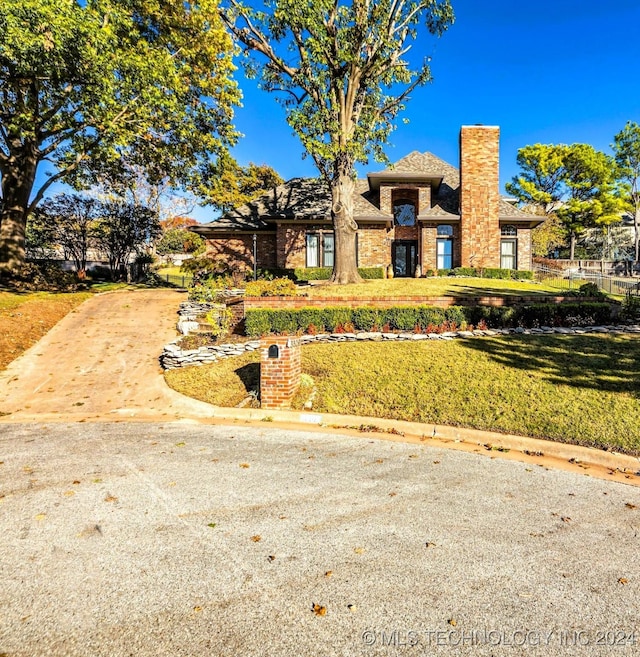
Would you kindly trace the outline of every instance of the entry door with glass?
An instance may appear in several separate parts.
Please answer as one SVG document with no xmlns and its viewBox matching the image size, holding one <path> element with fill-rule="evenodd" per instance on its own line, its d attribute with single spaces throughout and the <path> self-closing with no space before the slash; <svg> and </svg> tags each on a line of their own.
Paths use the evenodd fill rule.
<svg viewBox="0 0 640 657">
<path fill-rule="evenodd" d="M 417 240 L 399 240 L 392 243 L 392 258 L 394 277 L 410 277 L 414 276 L 417 263 L 418 244 Z"/>
</svg>

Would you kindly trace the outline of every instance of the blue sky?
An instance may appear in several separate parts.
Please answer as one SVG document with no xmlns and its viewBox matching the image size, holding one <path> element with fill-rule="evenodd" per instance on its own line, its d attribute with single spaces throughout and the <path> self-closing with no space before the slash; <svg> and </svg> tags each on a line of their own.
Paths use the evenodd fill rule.
<svg viewBox="0 0 640 657">
<path fill-rule="evenodd" d="M 431 39 L 413 48 L 432 58 L 433 83 L 415 91 L 403 116 L 409 119 L 408 125 L 400 120 L 386 152 L 392 162 L 413 150 L 430 151 L 454 165 L 458 165 L 458 134 L 461 125 L 480 123 L 501 127 L 501 189 L 517 173 L 516 158 L 518 148 L 535 143 L 588 143 L 609 153 L 614 134 L 629 120 L 640 121 L 640 0 L 612 0 L 606 3 L 589 0 L 539 0 L 530 3 L 513 0 L 451 0 L 456 14 L 455 24 L 439 39 Z M 245 105 L 237 111 L 236 125 L 244 135 L 233 152 L 241 164 L 255 163 L 272 165 L 285 179 L 301 175 L 316 176 L 312 161 L 302 159 L 302 147 L 285 122 L 284 110 L 269 93 L 258 90 L 254 81 L 241 80 Z M 199 208 L 192 213 L 200 222 L 213 219 L 212 209 Z M 373 161 L 359 172 L 380 170 L 383 166 Z"/>
<path fill-rule="evenodd" d="M 501 127 L 501 189 L 517 173 L 516 158 L 518 149 L 532 143 L 588 143 L 609 153 L 613 137 L 630 120 L 640 123 L 640 0 L 611 0 L 607 3 L 590 0 L 538 0 L 529 3 L 516 0 L 451 0 L 456 16 L 455 24 L 439 39 L 430 38 L 414 46 L 414 55 L 430 56 L 434 82 L 414 92 L 385 152 L 392 162 L 414 150 L 429 151 L 458 166 L 458 134 L 461 125 L 481 123 Z M 255 81 L 245 80 L 240 69 L 238 75 L 244 95 L 243 106 L 237 110 L 235 125 L 244 135 L 232 152 L 240 163 L 270 164 L 285 178 L 317 175 L 311 160 L 302 158 L 302 147 L 286 123 L 284 110 L 272 95 L 258 89 Z M 196 208 L 191 214 L 200 222 L 211 221 L 216 215 L 211 208 Z M 384 168 L 374 161 L 358 168 L 361 174 Z"/>
</svg>

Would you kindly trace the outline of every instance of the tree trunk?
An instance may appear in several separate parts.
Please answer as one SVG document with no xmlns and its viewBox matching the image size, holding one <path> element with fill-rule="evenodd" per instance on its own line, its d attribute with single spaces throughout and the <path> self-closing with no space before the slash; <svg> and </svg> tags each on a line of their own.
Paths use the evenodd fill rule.
<svg viewBox="0 0 640 657">
<path fill-rule="evenodd" d="M 344 170 L 339 172 L 331 182 L 332 206 L 332 219 L 335 237 L 335 247 L 333 273 L 330 279 L 331 283 L 340 284 L 359 283 L 363 281 L 357 270 L 357 251 L 356 247 L 357 225 L 353 217 L 353 194 L 355 187 L 354 180 L 348 171 Z"/>
<path fill-rule="evenodd" d="M 13 155 L 12 160 L 3 173 L 2 180 L 2 204 L 0 210 L 0 270 L 9 270 L 22 267 L 25 262 L 25 238 L 29 201 L 35 180 L 37 165 L 37 150 L 28 146 L 22 146 L 19 153 Z"/>
<path fill-rule="evenodd" d="M 574 259 L 575 254 L 576 238 L 576 234 L 573 230 L 570 235 L 570 260 L 573 261 Z"/>
</svg>

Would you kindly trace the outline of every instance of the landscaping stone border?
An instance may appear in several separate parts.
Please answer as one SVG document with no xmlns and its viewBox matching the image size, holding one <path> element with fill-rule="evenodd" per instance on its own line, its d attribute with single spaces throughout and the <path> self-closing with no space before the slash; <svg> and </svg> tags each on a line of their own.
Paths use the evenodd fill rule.
<svg viewBox="0 0 640 657">
<path fill-rule="evenodd" d="M 453 332 L 418 334 L 409 332 L 395 333 L 372 332 L 319 334 L 299 336 L 302 345 L 320 342 L 342 342 L 375 341 L 380 342 L 463 339 L 514 334 L 533 335 L 558 334 L 563 335 L 595 333 L 596 334 L 640 334 L 640 324 L 620 325 L 577 327 L 509 328 L 466 331 L 462 330 Z M 201 365 L 222 359 L 241 355 L 249 351 L 254 351 L 260 347 L 260 340 L 250 340 L 246 342 L 202 346 L 197 349 L 183 350 L 177 344 L 181 337 L 165 346 L 159 361 L 165 370 L 194 365 Z"/>
</svg>

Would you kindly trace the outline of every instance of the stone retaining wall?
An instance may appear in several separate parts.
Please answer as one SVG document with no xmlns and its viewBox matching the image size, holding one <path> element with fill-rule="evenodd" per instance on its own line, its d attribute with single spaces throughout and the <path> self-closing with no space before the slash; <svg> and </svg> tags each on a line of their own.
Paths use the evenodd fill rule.
<svg viewBox="0 0 640 657">
<path fill-rule="evenodd" d="M 545 327 L 529 329 L 515 328 L 493 329 L 422 334 L 369 332 L 302 335 L 300 339 L 302 345 L 320 342 L 397 341 L 447 340 L 516 334 L 532 335 L 549 334 L 569 335 L 576 334 L 623 334 L 627 333 L 640 334 L 640 324 L 634 325 L 622 325 L 579 327 Z M 164 370 L 193 365 L 200 365 L 226 358 L 241 355 L 249 351 L 254 351 L 260 347 L 260 340 L 253 340 L 241 343 L 210 345 L 191 350 L 181 350 L 177 343 L 180 338 L 166 346 L 159 360 Z"/>
</svg>

